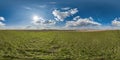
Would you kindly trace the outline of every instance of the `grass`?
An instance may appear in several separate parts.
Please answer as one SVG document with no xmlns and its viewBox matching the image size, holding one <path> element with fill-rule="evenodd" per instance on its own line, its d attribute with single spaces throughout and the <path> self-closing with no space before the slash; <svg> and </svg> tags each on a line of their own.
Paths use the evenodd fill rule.
<svg viewBox="0 0 120 60">
<path fill-rule="evenodd" d="M 32 60 L 120 60 L 120 32 L 119 30 L 109 31 L 102 31 L 96 32 L 98 31 L 92 32 L 87 32 L 69 31 L 19 31 L 1 30 L 0 33 L 0 59 L 7 60 L 27 60 L 25 59 Z"/>
</svg>

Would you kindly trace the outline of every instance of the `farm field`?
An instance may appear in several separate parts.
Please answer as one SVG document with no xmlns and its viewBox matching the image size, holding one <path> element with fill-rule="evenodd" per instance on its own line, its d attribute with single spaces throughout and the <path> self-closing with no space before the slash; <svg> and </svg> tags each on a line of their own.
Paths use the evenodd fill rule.
<svg viewBox="0 0 120 60">
<path fill-rule="evenodd" d="M 118 30 L 98 31 L 85 32 L 75 31 L 38 31 L 32 30 L 34 31 L 20 30 L 1 30 L 0 33 L 0 60 L 35 60 L 120 60 L 120 31 Z"/>
</svg>

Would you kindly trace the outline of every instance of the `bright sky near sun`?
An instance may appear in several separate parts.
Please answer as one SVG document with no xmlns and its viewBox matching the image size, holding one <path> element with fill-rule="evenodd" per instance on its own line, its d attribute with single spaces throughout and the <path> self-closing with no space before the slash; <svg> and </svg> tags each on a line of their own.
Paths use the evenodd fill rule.
<svg viewBox="0 0 120 60">
<path fill-rule="evenodd" d="M 0 29 L 120 29 L 120 0 L 59 0 L 61 1 L 57 0 L 0 0 Z"/>
</svg>

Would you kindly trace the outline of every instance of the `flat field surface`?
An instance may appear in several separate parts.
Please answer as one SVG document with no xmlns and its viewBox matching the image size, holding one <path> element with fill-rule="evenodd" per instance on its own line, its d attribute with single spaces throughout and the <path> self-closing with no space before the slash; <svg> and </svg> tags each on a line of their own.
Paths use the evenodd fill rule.
<svg viewBox="0 0 120 60">
<path fill-rule="evenodd" d="M 102 31 L 85 32 L 75 31 L 33 31 L 27 31 L 22 30 L 17 31 L 13 30 L 1 30 L 0 33 L 0 60 L 120 60 L 120 30 Z"/>
</svg>

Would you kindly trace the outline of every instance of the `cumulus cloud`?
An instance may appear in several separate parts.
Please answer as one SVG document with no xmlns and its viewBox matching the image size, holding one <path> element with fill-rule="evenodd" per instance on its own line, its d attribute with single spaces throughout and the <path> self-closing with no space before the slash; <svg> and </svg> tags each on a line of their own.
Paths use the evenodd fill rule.
<svg viewBox="0 0 120 60">
<path fill-rule="evenodd" d="M 115 18 L 112 22 L 112 26 L 120 26 L 120 18 Z"/>
<path fill-rule="evenodd" d="M 78 12 L 77 8 L 73 8 L 75 9 L 71 9 L 66 11 L 62 11 L 55 9 L 52 13 L 57 21 L 64 21 L 64 19 L 68 17 L 77 13 Z"/>
<path fill-rule="evenodd" d="M 47 20 L 43 22 L 43 24 L 48 25 L 54 25 L 56 22 L 53 20 Z"/>
<path fill-rule="evenodd" d="M 39 25 L 43 26 L 48 25 L 54 25 L 56 22 L 53 20 L 47 20 L 41 17 L 35 16 L 34 15 L 32 23 L 35 25 Z"/>
<path fill-rule="evenodd" d="M 4 17 L 0 17 L 0 20 L 3 21 L 6 19 Z"/>
<path fill-rule="evenodd" d="M 5 24 L 1 22 L 0 23 L 0 27 L 3 26 L 5 26 Z"/>
<path fill-rule="evenodd" d="M 80 16 L 77 16 L 73 18 L 73 20 L 77 20 L 80 19 Z"/>
<path fill-rule="evenodd" d="M 78 16 L 72 19 L 75 19 L 72 21 L 67 21 L 66 23 L 66 27 L 81 27 L 94 26 L 100 26 L 101 24 L 92 20 L 94 19 L 92 17 L 86 18 L 81 18 Z"/>
<path fill-rule="evenodd" d="M 2 22 L 1 21 L 5 21 L 5 18 L 4 17 L 0 17 L 0 28 L 1 27 L 6 25 Z"/>
</svg>

